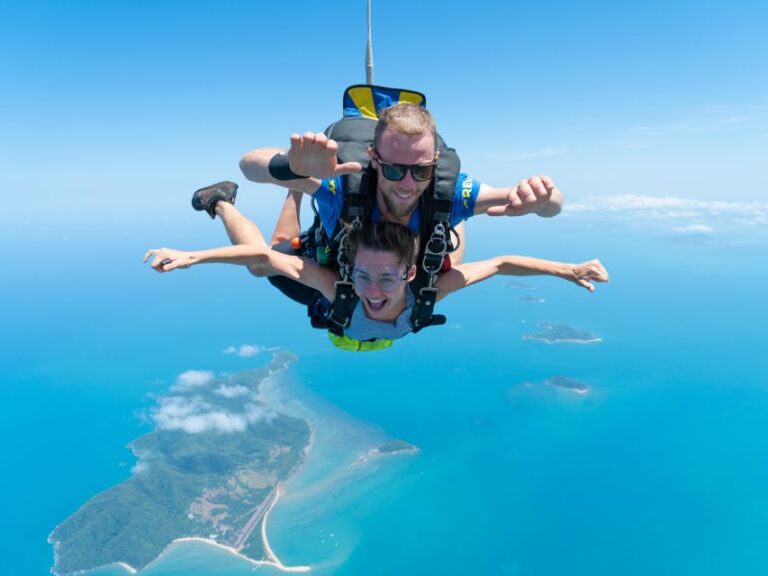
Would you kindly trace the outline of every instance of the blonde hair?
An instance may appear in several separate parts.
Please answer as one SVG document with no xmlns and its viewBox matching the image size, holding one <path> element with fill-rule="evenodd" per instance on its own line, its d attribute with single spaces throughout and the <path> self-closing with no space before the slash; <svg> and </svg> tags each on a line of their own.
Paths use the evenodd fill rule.
<svg viewBox="0 0 768 576">
<path fill-rule="evenodd" d="M 382 133 L 385 129 L 390 128 L 395 131 L 402 134 L 417 136 L 431 134 L 435 140 L 435 146 L 437 141 L 436 136 L 436 129 L 434 120 L 431 114 L 427 109 L 417 105 L 409 103 L 400 103 L 391 106 L 385 109 L 380 113 L 378 122 L 375 129 L 374 142 L 374 147 L 377 146 Z"/>
</svg>

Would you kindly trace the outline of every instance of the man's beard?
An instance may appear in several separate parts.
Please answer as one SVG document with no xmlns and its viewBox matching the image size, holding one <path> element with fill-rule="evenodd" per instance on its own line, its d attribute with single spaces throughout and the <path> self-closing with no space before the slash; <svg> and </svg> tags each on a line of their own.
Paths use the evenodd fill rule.
<svg viewBox="0 0 768 576">
<path fill-rule="evenodd" d="M 421 196 L 421 193 L 414 193 L 413 197 L 410 203 L 407 204 L 401 200 L 394 197 L 396 193 L 393 188 L 389 193 L 385 193 L 383 189 L 381 192 L 381 196 L 387 212 L 388 213 L 397 218 L 404 218 L 410 216 L 415 210 Z"/>
</svg>

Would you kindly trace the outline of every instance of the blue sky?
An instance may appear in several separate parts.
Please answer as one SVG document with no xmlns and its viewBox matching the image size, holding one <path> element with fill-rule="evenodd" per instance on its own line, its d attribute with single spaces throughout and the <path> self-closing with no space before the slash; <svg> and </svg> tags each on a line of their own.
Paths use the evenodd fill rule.
<svg viewBox="0 0 768 576">
<path fill-rule="evenodd" d="M 570 203 L 594 202 L 594 196 L 646 195 L 703 201 L 748 202 L 765 200 L 768 179 L 762 167 L 768 151 L 768 39 L 764 32 L 768 11 L 765 2 L 565 2 L 453 3 L 374 0 L 374 53 L 377 83 L 424 90 L 446 140 L 461 152 L 467 172 L 493 185 L 511 184 L 533 173 L 553 175 Z M 191 190 L 224 177 L 244 182 L 236 166 L 241 153 L 252 147 L 286 143 L 291 131 L 321 130 L 338 115 L 344 86 L 364 81 L 365 4 L 362 0 L 321 3 L 305 0 L 289 2 L 135 1 L 3 3 L 0 7 L 0 71 L 5 89 L 0 92 L 0 170 L 8 190 L 23 190 L 31 219 L 15 218 L 5 232 L 20 232 L 34 219 L 52 229 L 76 230 L 72 222 L 123 230 L 200 224 L 187 205 Z M 240 202 L 266 223 L 274 220 L 281 194 L 250 184 Z"/>
<path fill-rule="evenodd" d="M 297 347 L 329 346 L 307 327 L 304 311 L 238 270 L 201 270 L 159 278 L 140 262 L 149 247 L 202 248 L 226 242 L 220 225 L 190 210 L 191 191 L 220 179 L 234 179 L 242 185 L 237 204 L 269 232 L 283 195 L 270 187 L 246 184 L 236 164 L 244 151 L 257 146 L 287 144 L 291 131 L 321 130 L 340 115 L 343 88 L 364 81 L 365 9 L 364 1 L 154 0 L 7 0 L 0 3 L 0 172 L 4 215 L 0 227 L 0 300 L 5 303 L 0 364 L 12 383 L 0 389 L 12 417 L 3 419 L 9 430 L 43 419 L 62 433 L 64 449 L 23 477 L 46 481 L 49 470 L 79 462 L 95 471 L 64 490 L 54 506 L 20 499 L 20 509 L 35 509 L 36 530 L 43 534 L 96 490 L 106 469 L 117 482 L 125 474 L 113 466 L 138 427 L 130 413 L 155 377 L 164 385 L 183 369 L 230 369 L 242 342 Z M 567 211 L 552 222 L 529 218 L 513 229 L 502 220 L 473 219 L 467 255 L 514 252 L 573 261 L 595 256 L 603 259 L 614 280 L 593 299 L 568 294 L 568 317 L 598 322 L 625 321 L 599 312 L 601 306 L 630 301 L 629 313 L 664 319 L 686 289 L 689 270 L 705 271 L 707 303 L 732 301 L 731 270 L 759 271 L 754 245 L 728 266 L 713 266 L 709 247 L 732 241 L 726 228 L 744 230 L 762 246 L 768 237 L 768 73 L 768 1 L 557 1 L 469 2 L 373 0 L 376 82 L 425 91 L 444 139 L 459 150 L 467 173 L 492 185 L 508 185 L 537 172 L 551 175 L 565 194 Z M 201 309 L 199 294 L 217 289 L 238 308 L 235 317 Z M 94 413 L 103 429 L 122 436 L 91 459 L 88 450 Z M 673 337 L 643 340 L 694 358 L 683 326 L 672 325 Z M 658 228 L 651 239 L 641 232 L 615 246 L 600 233 L 639 223 Z M 450 322 L 485 322 L 467 309 L 483 297 L 446 302 Z M 35 454 L 51 447 L 47 427 L 40 435 L 10 454 Z M 428 349 L 429 332 L 392 351 L 399 358 Z M 732 306 L 703 308 L 702 326 L 711 318 L 717 327 Z M 736 326 L 751 314 L 749 291 L 736 301 Z M 40 537 L 33 546 L 47 567 L 49 550 Z M 672 269 L 679 260 L 680 276 L 656 278 L 656 271 Z M 73 412 L 59 409 L 59 400 L 79 405 Z M 750 320 L 762 328 L 759 302 Z M 337 398 L 350 393 L 351 386 L 338 389 Z"/>
</svg>

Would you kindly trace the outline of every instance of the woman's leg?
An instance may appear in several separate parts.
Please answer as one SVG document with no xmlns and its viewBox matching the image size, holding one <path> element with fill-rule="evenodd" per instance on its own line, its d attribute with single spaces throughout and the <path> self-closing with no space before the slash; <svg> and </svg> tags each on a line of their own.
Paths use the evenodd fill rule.
<svg viewBox="0 0 768 576">
<path fill-rule="evenodd" d="M 243 244 L 266 246 L 266 242 L 260 230 L 254 222 L 250 220 L 240 213 L 234 205 L 226 202 L 217 202 L 215 206 L 215 212 L 222 222 L 232 245 Z"/>
<path fill-rule="evenodd" d="M 215 208 L 215 212 L 223 224 L 230 240 L 233 245 L 244 244 L 262 246 L 267 246 L 266 242 L 260 230 L 256 224 L 244 216 L 231 203 L 221 201 L 216 203 Z M 258 276 L 264 276 L 256 266 L 248 266 L 248 269 L 251 274 Z"/>
</svg>

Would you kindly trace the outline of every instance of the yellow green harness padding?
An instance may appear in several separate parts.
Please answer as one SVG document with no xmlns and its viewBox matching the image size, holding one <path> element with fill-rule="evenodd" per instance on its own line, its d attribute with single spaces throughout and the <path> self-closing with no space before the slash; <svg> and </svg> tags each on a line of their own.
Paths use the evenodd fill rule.
<svg viewBox="0 0 768 576">
<path fill-rule="evenodd" d="M 342 350 L 353 351 L 376 351 L 388 348 L 393 345 L 394 340 L 388 339 L 379 339 L 367 341 L 363 341 L 351 338 L 347 336 L 335 334 L 331 331 L 327 332 L 329 338 L 334 345 Z"/>
</svg>

